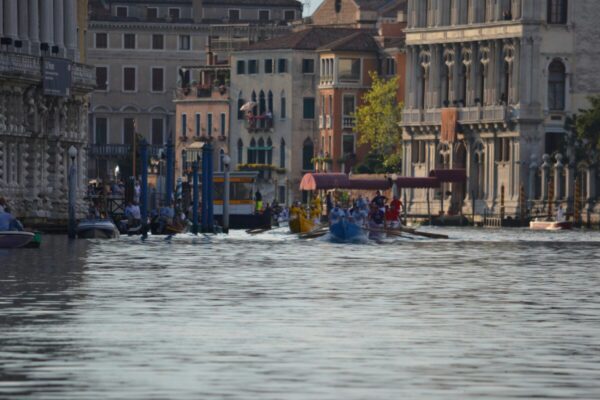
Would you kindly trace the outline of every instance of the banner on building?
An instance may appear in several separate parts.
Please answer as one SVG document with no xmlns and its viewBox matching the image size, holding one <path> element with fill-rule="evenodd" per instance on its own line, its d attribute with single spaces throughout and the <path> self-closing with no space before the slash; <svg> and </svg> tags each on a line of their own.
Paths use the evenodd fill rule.
<svg viewBox="0 0 600 400">
<path fill-rule="evenodd" d="M 71 60 L 55 58 L 43 58 L 42 63 L 43 91 L 44 95 L 65 97 L 70 96 L 72 81 L 72 65 Z"/>
<path fill-rule="evenodd" d="M 457 139 L 458 108 L 445 108 L 441 110 L 441 141 L 444 143 L 454 143 Z"/>
</svg>

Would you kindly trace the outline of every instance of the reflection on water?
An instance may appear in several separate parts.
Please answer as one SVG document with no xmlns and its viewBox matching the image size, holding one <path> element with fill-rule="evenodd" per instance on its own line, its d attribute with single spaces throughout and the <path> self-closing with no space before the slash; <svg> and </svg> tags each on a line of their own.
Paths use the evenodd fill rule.
<svg viewBox="0 0 600 400">
<path fill-rule="evenodd" d="M 18 396 L 49 399 L 113 398 L 348 399 L 435 398 L 445 399 L 516 398 L 600 398 L 600 264 L 600 233 L 570 233 L 445 229 L 453 240 L 443 241 L 404 238 L 379 245 L 338 245 L 322 240 L 302 241 L 278 231 L 252 236 L 236 231 L 229 237 L 176 237 L 169 241 L 155 237 L 143 242 L 131 237 L 115 241 L 70 242 L 60 237 L 47 237 L 42 250 L 0 251 L 0 398 Z"/>
</svg>

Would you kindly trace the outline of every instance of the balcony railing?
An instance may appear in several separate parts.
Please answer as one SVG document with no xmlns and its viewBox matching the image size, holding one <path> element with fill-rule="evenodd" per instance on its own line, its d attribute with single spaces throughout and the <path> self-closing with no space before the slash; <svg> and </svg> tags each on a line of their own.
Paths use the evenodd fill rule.
<svg viewBox="0 0 600 400">
<path fill-rule="evenodd" d="M 326 129 L 331 129 L 332 125 L 331 127 L 331 115 L 327 115 L 325 121 L 325 125 Z"/>
<path fill-rule="evenodd" d="M 355 117 L 351 116 L 343 116 L 342 121 L 342 127 L 345 129 L 352 129 L 354 128 L 356 124 L 356 120 Z"/>
<path fill-rule="evenodd" d="M 126 158 L 132 156 L 132 145 L 126 144 L 92 144 L 89 149 L 89 155 L 93 157 L 104 158 Z M 163 147 L 162 145 L 148 145 L 148 152 L 149 156 L 154 158 L 158 158 L 160 151 Z"/>
<path fill-rule="evenodd" d="M 482 123 L 503 122 L 508 119 L 508 113 L 506 105 L 497 105 L 493 106 L 473 107 L 464 107 L 458 109 L 458 122 L 462 124 L 475 123 Z M 402 124 L 406 126 L 426 124 L 427 125 L 441 125 L 441 108 L 423 110 L 417 109 L 409 109 L 404 111 Z"/>
<path fill-rule="evenodd" d="M 245 122 L 245 126 L 248 132 L 258 132 L 263 131 L 265 132 L 273 130 L 273 118 L 270 116 L 263 115 L 259 116 L 250 117 L 246 118 Z"/>
<path fill-rule="evenodd" d="M 324 118 L 325 120 L 325 116 L 323 115 L 319 115 L 319 129 L 324 129 L 325 125 Z"/>
</svg>

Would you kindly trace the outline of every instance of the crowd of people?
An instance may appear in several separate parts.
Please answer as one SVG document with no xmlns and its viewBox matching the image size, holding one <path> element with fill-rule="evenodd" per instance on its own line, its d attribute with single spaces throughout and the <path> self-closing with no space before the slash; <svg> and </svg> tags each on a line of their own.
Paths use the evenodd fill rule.
<svg viewBox="0 0 600 400">
<path fill-rule="evenodd" d="M 362 226 L 368 226 L 380 228 L 396 228 L 401 225 L 401 216 L 403 211 L 403 207 L 402 203 L 397 196 L 393 196 L 393 200 L 388 203 L 388 198 L 383 195 L 380 191 L 377 191 L 374 197 L 370 200 L 360 195 L 356 200 L 351 202 L 352 206 L 344 209 L 339 203 L 332 205 L 329 214 L 329 219 L 330 223 L 334 223 L 342 218 L 345 218 L 350 221 Z"/>
</svg>

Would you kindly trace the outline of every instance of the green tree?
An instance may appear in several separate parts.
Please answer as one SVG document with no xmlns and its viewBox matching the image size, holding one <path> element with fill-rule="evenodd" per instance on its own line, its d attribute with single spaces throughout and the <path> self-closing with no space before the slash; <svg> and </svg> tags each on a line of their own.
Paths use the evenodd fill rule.
<svg viewBox="0 0 600 400">
<path fill-rule="evenodd" d="M 379 77 L 376 72 L 371 71 L 372 87 L 363 97 L 363 105 L 358 108 L 355 114 L 356 118 L 355 131 L 359 133 L 359 143 L 369 145 L 374 156 L 381 156 L 383 169 L 397 171 L 401 164 L 401 131 L 399 125 L 403 105 L 397 101 L 398 77 L 387 79 Z"/>
<path fill-rule="evenodd" d="M 594 162 L 598 161 L 597 158 L 600 151 L 600 95 L 588 97 L 591 107 L 584 110 L 579 110 L 579 113 L 567 122 L 569 128 L 573 130 L 577 137 L 581 142 L 581 147 L 583 151 L 583 157 L 589 161 Z"/>
</svg>

